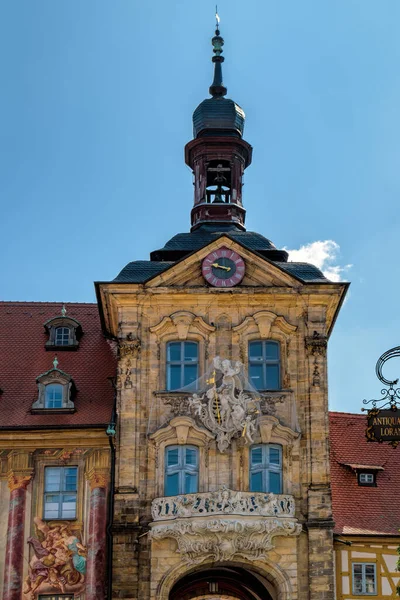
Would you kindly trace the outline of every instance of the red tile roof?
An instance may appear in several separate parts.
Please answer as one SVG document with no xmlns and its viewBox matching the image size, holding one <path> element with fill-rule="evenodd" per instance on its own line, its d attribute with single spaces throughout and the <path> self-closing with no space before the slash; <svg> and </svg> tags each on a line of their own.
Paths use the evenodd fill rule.
<svg viewBox="0 0 400 600">
<path fill-rule="evenodd" d="M 0 396 L 0 428 L 21 426 L 31 428 L 56 425 L 75 426 L 104 424 L 109 422 L 113 404 L 113 391 L 110 382 L 107 378 L 115 375 L 116 361 L 109 343 L 102 335 L 97 304 L 66 303 L 67 315 L 79 321 L 83 331 L 78 350 L 45 350 L 45 344 L 48 339 L 43 324 L 50 319 L 61 315 L 62 304 L 56 303 L 0 302 L 0 387 L 3 392 Z M 31 414 L 32 403 L 38 396 L 37 377 L 53 367 L 52 362 L 56 353 L 59 361 L 58 368 L 72 376 L 77 390 L 75 401 L 76 412 L 72 414 Z"/>
<path fill-rule="evenodd" d="M 366 415 L 332 412 L 330 414 L 331 470 L 333 514 L 336 525 L 335 532 L 339 534 L 370 535 L 376 534 L 399 535 L 400 525 L 400 447 L 395 450 L 387 444 L 368 442 L 365 435 L 366 425 Z M 384 468 L 377 471 L 377 487 L 358 486 L 354 465 L 368 465 Z"/>
</svg>

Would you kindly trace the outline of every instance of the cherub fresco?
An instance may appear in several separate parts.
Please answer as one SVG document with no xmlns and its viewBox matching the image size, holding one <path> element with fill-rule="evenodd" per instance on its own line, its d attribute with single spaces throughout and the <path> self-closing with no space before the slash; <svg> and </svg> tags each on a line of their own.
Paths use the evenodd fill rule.
<svg viewBox="0 0 400 600">
<path fill-rule="evenodd" d="M 62 593 L 80 593 L 84 587 L 86 568 L 86 549 L 77 536 L 71 531 L 68 523 L 62 522 L 52 522 L 48 524 L 38 517 L 34 519 L 37 537 L 31 537 L 27 540 L 33 551 L 33 555 L 29 564 L 29 572 L 26 578 L 23 592 L 27 600 L 34 600 L 39 592 L 42 593 L 58 591 Z"/>
</svg>

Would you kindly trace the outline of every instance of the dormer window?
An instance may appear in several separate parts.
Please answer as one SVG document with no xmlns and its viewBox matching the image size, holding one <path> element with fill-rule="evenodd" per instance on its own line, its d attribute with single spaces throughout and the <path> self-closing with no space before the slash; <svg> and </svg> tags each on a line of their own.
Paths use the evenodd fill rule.
<svg viewBox="0 0 400 600">
<path fill-rule="evenodd" d="M 358 475 L 358 482 L 360 486 L 375 486 L 376 484 L 376 473 L 374 472 L 359 472 Z"/>
<path fill-rule="evenodd" d="M 377 487 L 377 478 L 378 472 L 385 470 L 381 465 L 369 465 L 363 464 L 345 463 L 341 463 L 346 466 L 351 468 L 354 472 L 357 478 L 357 482 L 359 486 L 373 487 Z"/>
<path fill-rule="evenodd" d="M 71 375 L 67 374 L 58 368 L 58 361 L 56 357 L 53 362 L 53 368 L 39 376 L 36 381 L 38 385 L 38 397 L 32 405 L 32 413 L 55 412 L 74 412 L 75 410 L 73 399 L 75 388 Z"/>
<path fill-rule="evenodd" d="M 49 336 L 46 346 L 47 349 L 76 350 L 79 345 L 79 340 L 82 334 L 82 328 L 79 322 L 67 315 L 67 311 L 64 305 L 59 316 L 55 317 L 47 321 L 44 326 Z"/>
</svg>

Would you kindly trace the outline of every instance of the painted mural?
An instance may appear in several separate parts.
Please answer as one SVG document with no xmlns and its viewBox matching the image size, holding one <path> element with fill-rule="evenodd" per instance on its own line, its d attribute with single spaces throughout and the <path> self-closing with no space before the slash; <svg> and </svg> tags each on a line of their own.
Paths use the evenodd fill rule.
<svg viewBox="0 0 400 600">
<path fill-rule="evenodd" d="M 29 537 L 27 541 L 30 546 L 32 557 L 29 564 L 29 573 L 25 580 L 24 595 L 27 600 L 35 600 L 39 593 L 51 593 L 58 592 L 63 594 L 68 593 L 78 594 L 84 590 L 87 554 L 86 548 L 82 543 L 76 533 L 72 531 L 68 522 L 57 521 L 46 523 L 37 516 L 34 520 L 36 532 L 36 537 Z"/>
</svg>

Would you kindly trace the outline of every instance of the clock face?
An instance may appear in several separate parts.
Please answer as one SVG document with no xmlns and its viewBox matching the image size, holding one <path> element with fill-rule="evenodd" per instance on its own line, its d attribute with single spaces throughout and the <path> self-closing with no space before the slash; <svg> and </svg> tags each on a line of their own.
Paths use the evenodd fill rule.
<svg viewBox="0 0 400 600">
<path fill-rule="evenodd" d="M 219 287 L 233 287 L 242 281 L 245 273 L 245 264 L 243 259 L 235 252 L 225 247 L 222 247 L 210 253 L 203 261 L 202 266 L 202 272 L 204 277 L 212 286 Z"/>
</svg>

